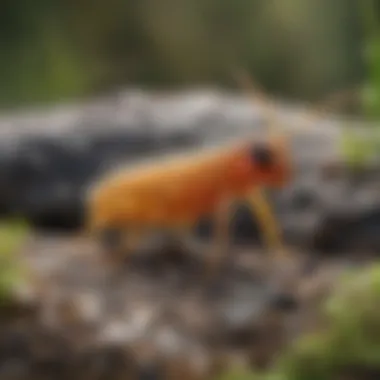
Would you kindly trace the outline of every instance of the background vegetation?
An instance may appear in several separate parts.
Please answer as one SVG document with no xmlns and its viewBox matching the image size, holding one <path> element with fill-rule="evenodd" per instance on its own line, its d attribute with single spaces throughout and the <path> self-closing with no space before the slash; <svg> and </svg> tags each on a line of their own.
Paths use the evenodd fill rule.
<svg viewBox="0 0 380 380">
<path fill-rule="evenodd" d="M 380 87 L 379 36 L 376 18 L 378 11 L 373 0 L 141 0 L 74 0 L 2 0 L 0 16 L 0 105 L 5 106 L 57 101 L 90 95 L 130 84 L 150 86 L 231 85 L 230 70 L 236 63 L 246 66 L 269 91 L 292 97 L 313 100 L 333 91 L 371 81 L 376 87 Z M 371 99 L 371 105 L 377 102 L 372 87 L 367 86 L 366 97 Z"/>
</svg>

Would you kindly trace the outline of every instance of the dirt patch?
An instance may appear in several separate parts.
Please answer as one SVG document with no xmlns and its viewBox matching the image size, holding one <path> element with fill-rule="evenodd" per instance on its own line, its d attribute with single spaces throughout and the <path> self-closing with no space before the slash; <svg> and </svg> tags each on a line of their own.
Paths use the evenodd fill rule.
<svg viewBox="0 0 380 380">
<path fill-rule="evenodd" d="M 266 252 L 257 248 L 233 247 L 228 262 L 217 278 L 210 282 L 205 280 L 204 269 L 206 251 L 195 254 L 185 247 L 172 251 L 148 250 L 134 255 L 122 266 L 115 268 L 106 265 L 94 243 L 70 236 L 35 236 L 23 253 L 23 259 L 32 271 L 34 280 L 29 287 L 36 293 L 38 302 L 33 307 L 10 310 L 1 330 L 0 360 L 4 375 L 20 376 L 24 378 L 99 379 L 104 376 L 109 379 L 166 378 L 176 379 L 181 373 L 189 379 L 206 379 L 238 359 L 256 367 L 266 368 L 281 350 L 297 336 L 317 322 L 315 310 L 337 276 L 344 268 L 344 261 L 331 262 L 316 260 L 311 264 L 306 255 L 294 253 L 293 259 L 282 263 L 271 263 Z"/>
</svg>

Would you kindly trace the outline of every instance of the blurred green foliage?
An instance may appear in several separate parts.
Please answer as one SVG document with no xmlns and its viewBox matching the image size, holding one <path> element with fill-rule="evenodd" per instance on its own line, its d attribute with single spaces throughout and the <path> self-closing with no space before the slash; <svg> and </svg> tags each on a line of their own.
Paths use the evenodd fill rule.
<svg viewBox="0 0 380 380">
<path fill-rule="evenodd" d="M 236 373 L 232 372 L 226 375 L 222 380 L 331 380 L 348 378 L 353 379 L 363 379 L 370 375 L 374 378 L 380 377 L 380 264 L 374 264 L 368 268 L 355 270 L 345 275 L 335 288 L 322 311 L 322 316 L 326 321 L 326 326 L 323 330 L 302 337 L 284 353 L 273 370 L 264 374 Z"/>
<path fill-rule="evenodd" d="M 246 66 L 269 91 L 289 96 L 312 99 L 335 90 L 351 86 L 363 77 L 362 32 L 358 7 L 362 0 L 143 0 L 136 1 L 128 0 L 35 0 L 2 0 L 0 16 L 0 103 L 4 106 L 19 105 L 32 102 L 56 101 L 110 90 L 116 86 L 131 84 L 150 86 L 181 86 L 205 84 L 231 85 L 230 70 L 236 64 Z"/>
<path fill-rule="evenodd" d="M 364 133 L 359 129 L 354 130 L 346 127 L 342 136 L 341 147 L 344 159 L 350 168 L 360 170 L 372 162 L 377 161 L 380 150 L 380 135 L 377 129 L 372 130 L 367 128 L 366 132 Z"/>
<path fill-rule="evenodd" d="M 362 23 L 364 27 L 365 35 L 363 42 L 364 58 L 366 63 L 367 73 L 367 77 L 363 87 L 363 91 L 362 95 L 365 112 L 368 117 L 376 117 L 380 116 L 380 26 L 379 22 L 380 10 L 377 4 L 377 0 L 363 0 L 361 3 L 362 19 Z"/>
<path fill-rule="evenodd" d="M 0 223 L 0 305 L 1 305 L 9 301 L 12 294 L 12 290 L 17 286 L 25 279 L 24 270 L 21 266 L 17 256 L 17 251 L 21 246 L 28 233 L 28 227 L 24 222 L 16 220 L 18 221 L 4 221 Z"/>
<path fill-rule="evenodd" d="M 364 54 L 363 53 L 366 69 L 366 75 L 364 83 L 361 86 L 361 92 L 360 97 L 363 116 L 370 119 L 378 119 L 380 115 L 380 17 L 380 8 L 377 0 L 361 0 L 360 7 L 363 29 L 363 37 L 362 46 Z M 359 169 L 371 161 L 378 160 L 378 156 L 380 151 L 380 136 L 377 128 L 371 131 L 367 129 L 366 133 L 362 133 L 358 130 L 347 129 L 344 132 L 341 148 L 344 156 L 351 168 Z"/>
</svg>

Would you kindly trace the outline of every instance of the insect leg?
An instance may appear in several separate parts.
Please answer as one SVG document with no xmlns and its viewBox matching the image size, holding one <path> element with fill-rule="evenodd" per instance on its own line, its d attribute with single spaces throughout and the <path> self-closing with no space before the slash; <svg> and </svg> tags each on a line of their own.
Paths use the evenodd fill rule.
<svg viewBox="0 0 380 380">
<path fill-rule="evenodd" d="M 256 213 L 258 222 L 261 226 L 261 230 L 264 236 L 264 238 L 269 249 L 273 250 L 274 253 L 278 253 L 283 254 L 285 250 L 284 249 L 281 231 L 277 220 L 276 219 L 262 188 L 256 188 L 249 194 L 248 198 L 251 209 Z"/>
<path fill-rule="evenodd" d="M 188 240 L 192 230 L 192 223 L 182 222 L 184 223 L 179 223 L 174 227 L 173 232 L 175 239 L 178 243 L 182 243 L 186 244 Z"/>
<path fill-rule="evenodd" d="M 106 227 L 108 228 L 103 228 L 98 234 L 98 240 L 102 249 L 103 250 L 109 252 L 117 251 L 121 248 L 123 237 L 123 232 L 121 229 L 112 227 Z"/>
<path fill-rule="evenodd" d="M 216 271 L 217 272 L 220 271 L 223 262 L 226 258 L 226 251 L 228 250 L 229 242 L 229 231 L 230 213 L 230 209 L 232 202 L 232 198 L 228 197 L 223 200 L 218 207 L 214 215 L 214 235 L 211 244 L 209 259 L 206 270 L 208 276 L 214 277 Z"/>
<path fill-rule="evenodd" d="M 144 234 L 148 231 L 141 226 L 136 226 L 132 228 L 131 228 L 126 232 L 125 239 L 123 246 L 123 259 L 125 260 L 129 258 L 133 253 L 134 251 L 138 249 Z"/>
<path fill-rule="evenodd" d="M 103 250 L 107 259 L 108 259 L 115 264 L 119 264 L 132 254 L 133 250 L 137 247 L 140 241 L 142 233 L 142 229 L 138 228 L 107 228 L 101 232 L 100 237 L 100 242 Z"/>
</svg>

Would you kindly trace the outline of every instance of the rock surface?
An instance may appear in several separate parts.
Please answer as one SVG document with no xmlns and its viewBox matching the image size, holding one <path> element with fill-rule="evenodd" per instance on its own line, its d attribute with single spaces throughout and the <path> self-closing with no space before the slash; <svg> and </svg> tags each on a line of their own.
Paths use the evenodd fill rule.
<svg viewBox="0 0 380 380">
<path fill-rule="evenodd" d="M 211 91 L 192 92 L 172 95 L 158 94 L 149 95 L 134 89 L 108 99 L 103 99 L 75 106 L 63 106 L 47 111 L 30 111 L 19 116 L 5 116 L 0 119 L 0 214 L 17 214 L 25 217 L 38 227 L 76 228 L 81 226 L 83 218 L 84 196 L 87 187 L 102 174 L 121 163 L 131 164 L 146 156 L 156 157 L 168 152 L 205 149 L 212 145 L 246 137 L 253 133 L 266 133 L 266 116 L 258 106 L 242 98 Z M 354 219 L 368 218 L 356 192 L 345 179 L 332 180 L 323 178 L 322 167 L 325 163 L 338 157 L 337 143 L 341 132 L 336 121 L 322 120 L 305 126 L 309 120 L 298 116 L 298 110 L 279 106 L 276 115 L 282 126 L 306 127 L 290 134 L 290 145 L 296 169 L 295 181 L 282 191 L 271 195 L 284 230 L 285 237 L 289 243 L 300 246 L 331 247 L 343 248 L 340 221 L 346 218 L 346 210 L 351 210 Z M 254 219 L 245 206 L 237 208 L 234 232 L 236 240 L 259 240 L 259 233 Z M 207 222 L 202 222 L 199 227 L 200 236 L 207 236 Z M 377 197 L 372 194 L 367 207 L 377 207 Z M 367 180 L 370 193 L 376 185 Z M 325 223 L 334 226 L 325 233 Z M 369 240 L 376 236 L 376 231 Z"/>
</svg>

